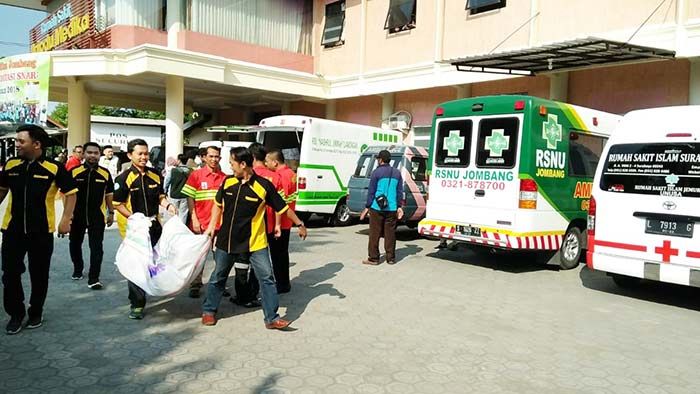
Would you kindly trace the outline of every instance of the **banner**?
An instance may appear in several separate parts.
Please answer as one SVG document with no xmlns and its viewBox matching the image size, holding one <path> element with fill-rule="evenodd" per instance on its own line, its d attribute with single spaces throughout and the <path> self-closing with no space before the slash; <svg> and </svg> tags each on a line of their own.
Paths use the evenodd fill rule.
<svg viewBox="0 0 700 394">
<path fill-rule="evenodd" d="M 42 54 L 26 54 L 7 57 L 0 59 L 0 122 L 9 122 L 15 124 L 25 123 L 45 124 L 47 115 L 50 69 L 50 59 L 48 55 Z"/>
</svg>

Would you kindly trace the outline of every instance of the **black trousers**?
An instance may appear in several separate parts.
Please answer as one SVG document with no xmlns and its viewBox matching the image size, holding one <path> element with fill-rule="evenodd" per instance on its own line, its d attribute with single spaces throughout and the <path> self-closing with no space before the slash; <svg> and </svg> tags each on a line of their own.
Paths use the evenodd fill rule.
<svg viewBox="0 0 700 394">
<path fill-rule="evenodd" d="M 291 289 L 289 269 L 290 268 L 289 249 L 290 234 L 292 230 L 288 229 L 286 230 L 282 230 L 280 238 L 275 238 L 273 233 L 268 234 L 268 240 L 274 275 L 276 281 L 278 293 L 282 293 L 289 292 Z"/>
<path fill-rule="evenodd" d="M 236 293 L 236 297 L 238 305 L 243 305 L 252 301 L 257 300 L 257 296 L 260 288 L 257 278 L 250 262 L 250 253 L 235 254 L 233 267 L 235 272 L 234 286 Z"/>
<path fill-rule="evenodd" d="M 84 268 L 84 263 L 82 251 L 82 246 L 87 229 L 90 254 L 90 265 L 88 277 L 88 283 L 90 284 L 98 282 L 100 274 L 103 257 L 103 243 L 105 228 L 105 223 L 102 222 L 88 226 L 84 223 L 73 222 L 69 236 L 69 246 L 70 254 L 74 267 L 74 273 L 82 273 Z"/>
<path fill-rule="evenodd" d="M 146 301 L 146 295 L 145 291 L 130 281 L 128 281 L 128 290 L 130 303 L 132 308 L 141 308 L 145 307 Z M 155 246 L 162 234 L 162 227 L 160 223 L 156 219 L 152 224 L 149 230 L 150 237 L 152 246 Z"/>
<path fill-rule="evenodd" d="M 46 298 L 48 287 L 50 262 L 54 246 L 54 235 L 50 233 L 21 234 L 4 231 L 1 250 L 2 260 L 2 276 L 4 304 L 4 308 L 7 314 L 15 318 L 24 318 L 26 314 L 24 302 L 25 298 L 21 280 L 21 276 L 25 271 L 24 258 L 27 254 L 31 288 L 31 292 L 28 313 L 30 317 L 42 317 L 44 303 Z"/>
</svg>

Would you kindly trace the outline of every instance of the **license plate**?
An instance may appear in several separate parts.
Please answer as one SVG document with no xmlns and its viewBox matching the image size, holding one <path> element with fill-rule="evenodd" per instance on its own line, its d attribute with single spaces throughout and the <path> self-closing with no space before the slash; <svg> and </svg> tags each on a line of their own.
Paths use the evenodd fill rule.
<svg viewBox="0 0 700 394">
<path fill-rule="evenodd" d="M 693 238 L 693 233 L 694 223 L 690 222 L 671 220 L 647 219 L 646 224 L 645 233 L 664 235 L 688 238 Z"/>
<path fill-rule="evenodd" d="M 481 237 L 482 233 L 480 227 L 464 226 L 457 226 L 457 231 L 464 235 L 472 236 Z"/>
</svg>

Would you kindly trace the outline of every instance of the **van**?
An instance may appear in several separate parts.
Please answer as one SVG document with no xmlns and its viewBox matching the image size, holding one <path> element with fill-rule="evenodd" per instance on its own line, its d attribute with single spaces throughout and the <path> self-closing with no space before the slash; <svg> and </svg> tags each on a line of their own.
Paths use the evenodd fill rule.
<svg viewBox="0 0 700 394">
<path fill-rule="evenodd" d="M 229 162 L 231 148 L 240 147 L 247 147 L 252 143 L 245 141 L 207 141 L 199 143 L 199 149 L 205 148 L 213 146 L 219 147 L 221 150 L 220 157 L 221 155 L 220 165 L 221 169 L 224 173 L 228 175 L 232 175 L 233 171 L 230 165 L 230 160 Z"/>
<path fill-rule="evenodd" d="M 401 131 L 383 130 L 378 127 L 367 126 L 297 115 L 284 115 L 261 119 L 258 129 L 250 130 L 257 132 L 257 141 L 261 143 L 268 149 L 280 149 L 284 155 L 287 165 L 297 172 L 297 185 L 298 195 L 295 211 L 303 220 L 314 213 L 324 216 L 334 225 L 345 225 L 350 223 L 351 217 L 347 202 L 348 182 L 355 169 L 359 156 L 369 145 L 381 143 L 396 144 L 402 137 Z"/>
<path fill-rule="evenodd" d="M 623 286 L 634 284 L 644 279 L 700 287 L 700 184 L 700 132 L 698 125 L 700 106 L 680 106 L 633 111 L 626 115 L 604 149 L 601 164 L 596 171 L 588 217 L 588 240 L 587 263 L 590 268 L 609 273 L 617 284 Z"/>
<path fill-rule="evenodd" d="M 358 217 L 366 205 L 371 173 L 377 168 L 378 164 L 376 157 L 380 151 L 386 149 L 391 153 L 391 159 L 389 165 L 399 170 L 402 177 L 404 194 L 402 200 L 404 215 L 401 222 L 412 228 L 416 228 L 419 222 L 425 217 L 425 205 L 427 190 L 427 176 L 428 152 L 425 148 L 404 145 L 378 146 L 371 146 L 363 152 L 358 160 L 356 168 L 348 183 L 348 206 L 352 217 Z"/>
<path fill-rule="evenodd" d="M 458 241 L 469 245 L 500 249 L 539 252 L 544 256 L 548 255 L 565 270 L 576 267 L 584 255 L 586 223 L 592 180 L 598 160 L 609 135 L 619 121 L 620 116 L 564 103 L 523 95 L 503 95 L 471 98 L 447 102 L 437 106 L 433 119 L 431 139 L 431 169 L 426 217 L 419 225 L 420 234 Z"/>
</svg>

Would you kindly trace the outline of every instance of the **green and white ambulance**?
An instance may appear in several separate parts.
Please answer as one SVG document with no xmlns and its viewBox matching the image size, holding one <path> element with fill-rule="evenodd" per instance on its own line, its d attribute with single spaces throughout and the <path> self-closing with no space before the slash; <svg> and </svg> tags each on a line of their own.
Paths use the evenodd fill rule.
<svg viewBox="0 0 700 394">
<path fill-rule="evenodd" d="M 349 223 L 352 218 L 347 204 L 348 182 L 355 170 L 359 156 L 369 145 L 384 144 L 395 144 L 402 140 L 401 132 L 391 130 L 385 130 L 375 127 L 297 115 L 283 115 L 262 119 L 257 130 L 257 141 L 269 149 L 281 149 L 289 166 L 297 172 L 297 182 L 298 196 L 295 209 L 300 216 L 309 216 L 314 213 L 328 217 L 333 225 L 344 225 Z"/>
<path fill-rule="evenodd" d="M 426 217 L 418 226 L 421 234 L 497 249 L 560 252 L 558 262 L 562 268 L 569 269 L 577 266 L 585 248 L 587 212 L 595 169 L 608 136 L 620 120 L 620 116 L 564 103 L 523 95 L 506 95 L 469 98 L 443 103 L 436 108 L 431 139 L 431 169 Z"/>
</svg>

